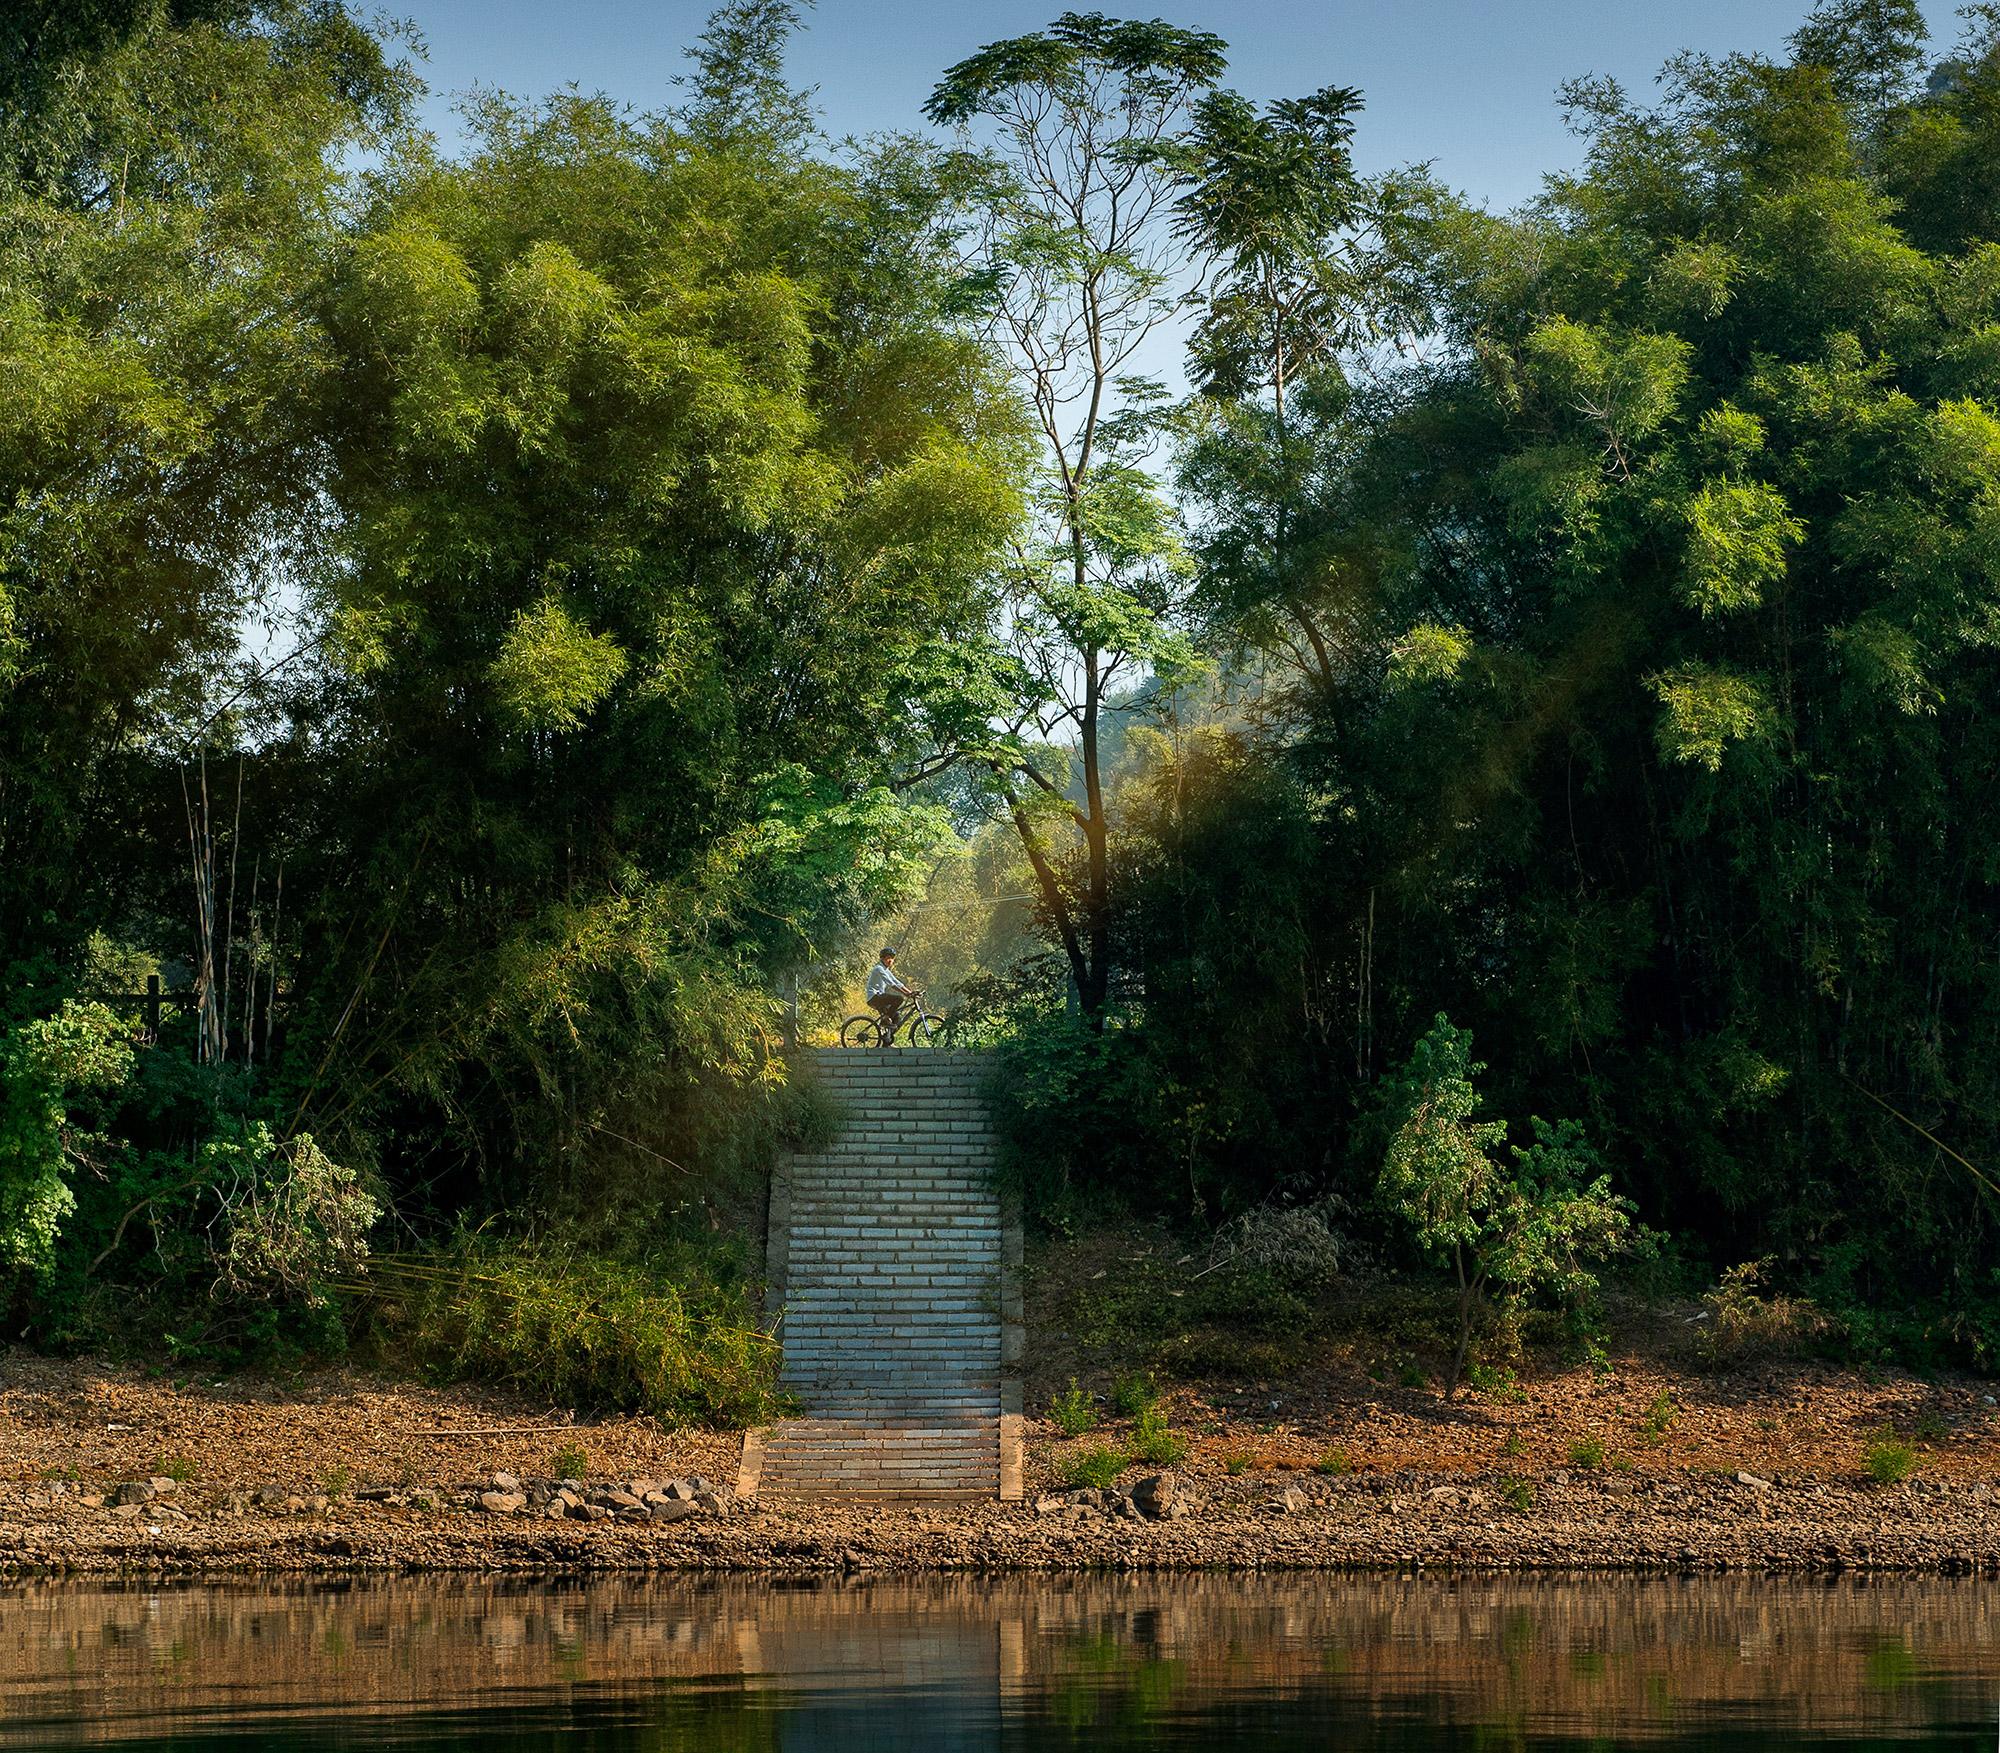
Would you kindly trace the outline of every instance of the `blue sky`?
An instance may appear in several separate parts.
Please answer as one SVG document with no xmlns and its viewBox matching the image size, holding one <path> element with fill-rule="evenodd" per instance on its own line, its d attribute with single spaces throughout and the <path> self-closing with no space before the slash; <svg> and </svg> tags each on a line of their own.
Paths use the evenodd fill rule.
<svg viewBox="0 0 2000 1753">
<path fill-rule="evenodd" d="M 1554 91 L 1564 79 L 1589 72 L 1614 75 L 1636 92 L 1649 88 L 1661 62 L 1677 49 L 1774 51 L 1812 0 L 1227 0 L 1094 0 L 1099 10 L 1169 19 L 1217 31 L 1232 44 L 1232 84 L 1256 96 L 1299 94 L 1332 83 L 1360 85 L 1368 99 L 1356 151 L 1365 170 L 1430 158 L 1451 186 L 1503 208 L 1533 195 L 1543 172 L 1575 164 L 1578 147 L 1562 126 Z M 671 102 L 684 46 L 698 35 L 709 8 L 707 0 L 399 0 L 392 10 L 411 18 L 430 45 L 431 124 L 447 136 L 454 130 L 448 95 L 480 83 L 534 96 L 572 82 L 649 109 Z M 796 82 L 815 87 L 830 131 L 838 134 L 917 126 L 921 104 L 942 68 L 988 40 L 1038 28 L 1072 0 L 821 0 L 791 58 Z M 1925 7 L 1934 31 L 1947 43 L 1956 33 L 1949 0 Z"/>
</svg>

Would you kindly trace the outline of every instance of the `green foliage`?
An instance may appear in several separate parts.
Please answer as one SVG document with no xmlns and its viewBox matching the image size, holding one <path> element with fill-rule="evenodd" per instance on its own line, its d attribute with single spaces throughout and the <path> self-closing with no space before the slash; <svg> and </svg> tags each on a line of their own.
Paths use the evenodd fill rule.
<svg viewBox="0 0 2000 1753">
<path fill-rule="evenodd" d="M 102 1097 L 121 1088 L 133 1064 L 129 1030 L 105 1006 L 69 1000 L 53 1015 L 24 1021 L 0 1037 L 0 1272 L 44 1278 L 52 1268 L 61 1227 L 77 1206 L 71 1180 L 78 1165 L 88 1165 L 107 1140 L 71 1120 L 76 1097 Z"/>
<path fill-rule="evenodd" d="M 567 1444 L 554 1451 L 549 1463 L 552 1477 L 561 1480 L 580 1480 L 588 1477 L 591 1470 L 589 1456 L 585 1450 L 574 1444 Z"/>
<path fill-rule="evenodd" d="M 1075 1437 L 1085 1434 L 1097 1426 L 1098 1416 L 1092 1397 L 1080 1388 L 1073 1376 L 1067 1388 L 1052 1400 L 1048 1414 L 1064 1437 Z"/>
<path fill-rule="evenodd" d="M 1581 1469 L 1594 1470 L 1604 1466 L 1606 1454 L 1605 1445 L 1601 1437 L 1592 1436 L 1576 1440 L 1572 1445 L 1569 1452 L 1570 1465 Z"/>
<path fill-rule="evenodd" d="M 1418 1248 L 1429 1257 L 1453 1263 L 1460 1291 L 1460 1330 L 1445 1397 L 1455 1394 L 1471 1335 L 1475 1303 L 1489 1282 L 1499 1287 L 1503 1310 L 1516 1316 L 1528 1297 L 1543 1292 L 1575 1307 L 1595 1292 L 1597 1281 L 1588 1263 L 1622 1251 L 1630 1243 L 1631 1203 L 1615 1195 L 1580 1125 L 1531 1121 L 1534 1143 L 1510 1150 L 1515 1166 L 1509 1173 L 1491 1153 L 1507 1137 L 1504 1123 L 1474 1119 L 1478 1099 L 1471 1080 L 1486 1068 L 1470 1060 L 1470 1036 L 1441 1015 L 1417 1045 L 1403 1071 L 1385 1085 L 1385 1104 L 1396 1121 L 1377 1188 L 1385 1205 L 1410 1228 Z"/>
<path fill-rule="evenodd" d="M 1913 1445 L 1896 1436 L 1894 1432 L 1885 1427 L 1870 1442 L 1864 1453 L 1863 1466 L 1869 1478 L 1879 1484 L 1899 1483 L 1910 1477 L 1917 1467 L 1918 1455 Z"/>
<path fill-rule="evenodd" d="M 1187 1451 L 1186 1439 L 1170 1429 L 1165 1411 L 1158 1404 L 1146 1404 L 1137 1413 L 1130 1448 L 1132 1459 L 1158 1467 L 1175 1465 L 1185 1458 Z"/>
<path fill-rule="evenodd" d="M 776 1408 L 777 1343 L 755 1325 L 743 1286 L 721 1281 L 693 1254 L 633 1263 L 548 1242 L 511 1242 L 468 1234 L 431 1253 L 379 1258 L 366 1281 L 376 1341 L 385 1353 L 444 1378 L 503 1384 L 547 1402 L 590 1412 L 643 1412 L 670 1422 L 726 1428 L 767 1420 Z"/>
<path fill-rule="evenodd" d="M 1353 1463 L 1345 1448 L 1333 1447 L 1324 1452 L 1315 1462 L 1315 1471 L 1328 1477 L 1341 1477 L 1353 1472 Z"/>
<path fill-rule="evenodd" d="M 213 1188 L 227 1219 L 227 1236 L 218 1253 L 218 1282 L 233 1296 L 252 1302 L 289 1302 L 311 1308 L 326 1305 L 331 1284 L 364 1273 L 369 1255 L 368 1233 L 381 1215 L 381 1204 L 363 1189 L 355 1172 L 331 1161 L 308 1133 L 280 1143 L 265 1124 L 257 1123 L 235 1134 L 225 1134 L 202 1145 L 198 1157 L 200 1177 Z"/>
<path fill-rule="evenodd" d="M 155 1472 L 180 1484 L 189 1483 L 198 1476 L 198 1469 L 194 1461 L 182 1453 L 159 1457 L 155 1463 Z"/>
<path fill-rule="evenodd" d="M 1156 1407 L 1161 1397 L 1161 1388 L 1151 1372 L 1121 1374 L 1113 1385 L 1112 1403 L 1122 1415 L 1133 1418 L 1142 1418 Z"/>
<path fill-rule="evenodd" d="M 1094 1446 L 1063 1457 L 1058 1466 L 1057 1475 L 1061 1483 L 1071 1489 L 1088 1488 L 1107 1489 L 1113 1486 L 1129 1464 L 1129 1458 L 1123 1450 L 1106 1446 Z"/>
<path fill-rule="evenodd" d="M 1642 1439 L 1650 1446 L 1656 1446 L 1662 1442 L 1678 1417 L 1679 1409 L 1670 1390 L 1663 1389 L 1650 1404 L 1641 1429 Z"/>
<path fill-rule="evenodd" d="M 1513 1476 L 1506 1476 L 1500 1483 L 1501 1500 L 1508 1508 L 1517 1512 L 1525 1512 L 1533 1508 L 1535 1501 L 1535 1490 L 1529 1481 Z"/>
</svg>

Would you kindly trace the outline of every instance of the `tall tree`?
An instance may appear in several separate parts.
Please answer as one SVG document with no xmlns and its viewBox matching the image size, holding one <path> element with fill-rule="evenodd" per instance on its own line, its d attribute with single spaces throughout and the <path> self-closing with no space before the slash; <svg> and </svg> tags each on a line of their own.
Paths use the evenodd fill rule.
<svg viewBox="0 0 2000 1753">
<path fill-rule="evenodd" d="M 1162 386 L 1144 374 L 1149 343 L 1189 309 L 1197 275 L 1171 227 L 1175 180 L 1168 153 L 1225 67 L 1225 44 L 1210 33 L 1067 12 L 1043 32 L 993 43 L 949 70 L 925 106 L 931 121 L 984 135 L 996 154 L 984 201 L 981 275 L 992 293 L 992 331 L 1012 356 L 1043 443 L 1045 465 L 1035 498 L 1035 519 L 1004 570 L 1000 628 L 1022 696 L 983 755 L 996 796 L 1019 833 L 1086 1013 L 1102 1016 L 1112 977 L 1111 845 L 1100 737 L 1117 691 L 1190 655 L 1175 618 L 1187 576 L 1170 506 L 1148 467 L 1167 408 Z M 1066 781 L 1072 753 L 1081 775 L 1074 789 Z"/>
</svg>

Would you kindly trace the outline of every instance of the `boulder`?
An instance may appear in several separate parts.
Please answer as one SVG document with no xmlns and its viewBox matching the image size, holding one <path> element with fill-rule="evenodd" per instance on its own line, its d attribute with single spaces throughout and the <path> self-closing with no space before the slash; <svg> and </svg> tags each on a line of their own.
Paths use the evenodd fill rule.
<svg viewBox="0 0 2000 1753">
<path fill-rule="evenodd" d="M 699 1513 L 693 1501 L 669 1498 L 656 1493 L 648 1505 L 648 1513 L 652 1521 L 670 1524 L 689 1518 Z"/>
<path fill-rule="evenodd" d="M 1260 1507 L 1265 1513 L 1277 1515 L 1296 1514 L 1306 1508 L 1307 1500 L 1303 1493 L 1294 1487 L 1287 1487 L 1262 1503 Z"/>
<path fill-rule="evenodd" d="M 1132 1486 L 1130 1499 L 1148 1519 L 1168 1519 L 1179 1496 L 1177 1477 L 1170 1473 L 1161 1473 L 1141 1478 Z"/>
<path fill-rule="evenodd" d="M 143 1505 L 151 1501 L 155 1494 L 150 1482 L 128 1481 L 118 1485 L 110 1495 L 110 1501 L 119 1508 Z"/>
<path fill-rule="evenodd" d="M 482 1509 L 495 1514 L 516 1514 L 526 1506 L 526 1497 L 517 1491 L 488 1490 L 480 1495 L 479 1502 Z"/>
<path fill-rule="evenodd" d="M 517 1477 L 510 1472 L 500 1471 L 491 1475 L 490 1486 L 492 1491 L 503 1494 L 514 1494 L 520 1492 L 520 1483 Z"/>
</svg>

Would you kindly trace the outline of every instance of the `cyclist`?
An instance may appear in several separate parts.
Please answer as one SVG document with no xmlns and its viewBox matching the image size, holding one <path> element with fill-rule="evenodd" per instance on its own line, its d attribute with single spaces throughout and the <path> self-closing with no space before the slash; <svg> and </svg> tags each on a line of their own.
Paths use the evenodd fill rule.
<svg viewBox="0 0 2000 1753">
<path fill-rule="evenodd" d="M 870 968 L 866 983 L 867 1002 L 881 1015 L 883 1026 L 882 1044 L 886 1046 L 901 1018 L 904 999 L 916 997 L 916 991 L 900 978 L 894 970 L 896 952 L 893 946 L 885 946 L 880 951 L 878 961 Z"/>
</svg>

